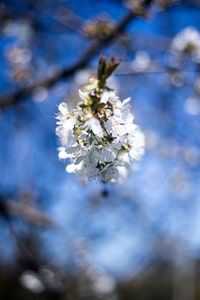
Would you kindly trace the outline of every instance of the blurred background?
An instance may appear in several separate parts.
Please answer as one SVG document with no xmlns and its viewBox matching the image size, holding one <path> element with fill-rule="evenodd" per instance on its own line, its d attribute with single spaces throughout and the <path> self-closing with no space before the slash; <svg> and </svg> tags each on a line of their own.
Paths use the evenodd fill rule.
<svg viewBox="0 0 200 300">
<path fill-rule="evenodd" d="M 106 0 L 40 0 L 0 1 L 0 194 L 0 300 L 7 300 L 69 300 L 77 299 L 94 300 L 98 299 L 123 300 L 192 300 L 200 299 L 200 96 L 200 0 L 195 0 Z M 113 55 L 117 58 L 123 57 L 123 61 L 108 84 L 116 90 L 121 99 L 132 96 L 131 106 L 136 122 L 142 129 L 146 138 L 146 153 L 136 169 L 122 185 L 109 185 L 105 187 L 100 183 L 79 181 L 72 175 L 65 172 L 66 162 L 58 161 L 57 152 L 59 142 L 55 134 L 57 106 L 61 102 L 66 100 L 71 110 L 78 100 L 78 89 L 88 82 L 89 75 L 95 75 L 99 57 L 103 51 L 107 57 Z"/>
</svg>

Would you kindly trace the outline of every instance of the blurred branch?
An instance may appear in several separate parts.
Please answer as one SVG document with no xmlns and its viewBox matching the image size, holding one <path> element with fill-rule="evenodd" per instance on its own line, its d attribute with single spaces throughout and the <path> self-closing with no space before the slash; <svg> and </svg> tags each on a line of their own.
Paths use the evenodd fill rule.
<svg viewBox="0 0 200 300">
<path fill-rule="evenodd" d="M 93 56 L 97 54 L 101 49 L 107 45 L 122 32 L 131 21 L 134 17 L 138 17 L 138 13 L 131 10 L 129 10 L 122 20 L 116 26 L 108 37 L 104 39 L 99 39 L 94 42 L 83 54 L 77 62 L 72 66 L 68 68 L 64 68 L 58 71 L 51 75 L 39 80 L 34 83 L 30 84 L 11 94 L 2 96 L 0 98 L 0 108 L 5 108 L 16 104 L 33 92 L 36 88 L 41 86 L 50 87 L 60 80 L 60 79 L 67 78 L 71 76 L 78 70 L 86 66 Z M 146 8 L 151 4 L 152 0 L 144 0 L 144 13 Z"/>
<path fill-rule="evenodd" d="M 150 67 L 139 70 L 134 70 L 134 68 L 131 69 L 127 64 L 127 67 L 119 68 L 119 71 L 117 71 L 116 70 L 115 75 L 128 76 L 130 76 L 140 74 L 166 73 L 172 74 L 177 73 L 182 73 L 183 71 L 183 69 L 179 67 L 163 66 L 150 66 Z M 197 70 L 188 70 L 187 73 L 195 74 L 199 74 L 199 71 Z"/>
<path fill-rule="evenodd" d="M 9 198 L 7 198 L 2 195 L 0 195 L 0 213 L 5 219 L 9 220 L 13 217 L 18 217 L 24 219 L 33 224 L 45 227 L 51 227 L 55 226 L 54 222 L 50 219 L 50 217 L 45 214 L 34 207 L 28 203 L 27 203 L 23 201 L 16 201 Z"/>
<path fill-rule="evenodd" d="M 56 14 L 54 15 L 50 15 L 45 9 L 44 2 L 37 3 L 29 1 L 26 2 L 28 8 L 29 6 L 29 11 L 23 12 L 25 11 L 16 11 L 10 7 L 6 7 L 6 6 L 2 8 L 0 6 L 0 21 L 3 23 L 10 21 L 22 19 L 26 19 L 30 21 L 31 21 L 33 27 L 37 30 L 46 29 L 44 28 L 48 27 L 49 30 L 49 26 L 46 26 L 45 24 L 41 22 L 39 17 L 43 16 L 44 17 L 52 20 L 66 31 L 66 29 L 71 31 L 75 31 L 81 35 L 83 35 L 82 31 L 80 29 L 83 23 L 83 20 L 70 10 L 65 8 L 60 9 L 62 8 L 56 10 Z M 54 29 L 54 27 L 50 29 Z M 55 7 L 54 10 L 55 12 Z"/>
<path fill-rule="evenodd" d="M 57 5 L 50 8 L 57 14 L 53 15 L 50 15 L 47 8 L 49 7 L 50 3 L 46 3 L 45 1 L 41 1 L 37 2 L 28 0 L 27 3 L 31 11 L 35 11 L 36 15 L 38 13 L 50 19 L 54 20 L 57 24 L 62 26 L 65 30 L 68 29 L 76 32 L 82 35 L 82 31 L 80 29 L 83 23 L 83 20 L 74 13 L 76 12 L 72 12 L 72 10 L 67 9 L 63 7 L 58 7 L 57 9 Z"/>
<path fill-rule="evenodd" d="M 53 224 L 53 221 L 45 214 L 33 207 L 27 204 L 19 202 L 13 201 L 9 201 L 6 206 L 8 212 L 14 216 L 22 217 L 22 218 L 26 219 L 30 222 L 44 227 L 52 227 L 56 224 Z"/>
<path fill-rule="evenodd" d="M 13 217 L 17 217 L 22 219 L 26 219 L 30 223 L 40 226 L 47 227 L 51 227 L 55 225 L 51 219 L 45 214 L 41 212 L 32 206 L 28 203 L 27 203 L 22 200 L 17 202 L 15 199 L 11 199 L 1 194 L 0 195 L 0 216 L 6 221 L 17 247 L 19 251 L 18 256 L 19 261 L 20 259 L 20 265 L 24 264 L 26 268 L 36 269 L 37 270 L 41 264 L 40 259 L 37 254 L 23 238 L 18 233 L 13 223 Z M 28 236 L 30 239 L 30 232 Z"/>
<path fill-rule="evenodd" d="M 196 7 L 194 6 L 199 7 L 200 7 L 200 3 L 199 0 L 183 0 L 183 3 L 185 3 L 189 6 Z"/>
</svg>

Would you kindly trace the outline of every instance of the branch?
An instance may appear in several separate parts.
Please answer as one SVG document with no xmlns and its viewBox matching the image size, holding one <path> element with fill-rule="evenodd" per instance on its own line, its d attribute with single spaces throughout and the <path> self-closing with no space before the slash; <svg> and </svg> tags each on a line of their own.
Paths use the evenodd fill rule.
<svg viewBox="0 0 200 300">
<path fill-rule="evenodd" d="M 72 66 L 68 68 L 64 68 L 56 72 L 52 75 L 39 80 L 34 83 L 22 88 L 19 90 L 9 95 L 1 96 L 0 101 L 0 108 L 2 109 L 18 103 L 19 102 L 34 91 L 36 88 L 41 86 L 50 87 L 52 86 L 61 79 L 70 77 L 78 70 L 86 66 L 95 54 L 97 54 L 103 47 L 107 45 L 116 37 L 123 31 L 133 18 L 138 16 L 138 13 L 134 13 L 133 11 L 129 10 L 127 14 L 124 17 L 114 29 L 110 35 L 105 39 L 99 39 L 94 42 L 85 52 L 76 63 Z M 152 0 L 144 0 L 144 9 L 151 4 Z"/>
<path fill-rule="evenodd" d="M 23 201 L 23 199 L 20 201 L 16 201 L 16 199 L 15 198 L 11 199 L 6 197 L 5 196 L 0 194 L 0 216 L 7 220 L 8 221 L 12 219 L 10 218 L 16 217 L 27 220 L 30 223 L 43 227 L 49 228 L 56 227 L 56 225 L 52 219 L 47 215 L 36 208 L 30 204 Z"/>
</svg>

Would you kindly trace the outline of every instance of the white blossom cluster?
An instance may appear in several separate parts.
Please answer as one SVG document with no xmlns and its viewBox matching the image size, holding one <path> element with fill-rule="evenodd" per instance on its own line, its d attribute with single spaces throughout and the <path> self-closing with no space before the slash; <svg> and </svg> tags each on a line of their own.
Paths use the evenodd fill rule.
<svg viewBox="0 0 200 300">
<path fill-rule="evenodd" d="M 193 27 L 187 27 L 184 29 L 175 36 L 172 42 L 171 48 L 173 53 L 174 53 L 177 55 L 183 55 L 188 54 L 192 55 L 192 57 L 196 62 L 200 62 L 200 33 Z"/>
<path fill-rule="evenodd" d="M 59 147 L 59 158 L 62 159 L 70 158 L 71 164 L 67 165 L 66 171 L 70 173 L 74 173 L 79 177 L 85 176 L 90 180 L 95 179 L 99 179 L 104 182 L 114 183 L 117 182 L 122 182 L 132 168 L 134 162 L 138 161 L 144 153 L 144 135 L 140 130 L 133 122 L 133 115 L 131 114 L 129 104 L 130 98 L 121 102 L 113 90 L 104 89 L 100 95 L 95 94 L 95 90 L 89 92 L 87 91 L 79 90 L 79 94 L 82 100 L 70 113 L 66 103 L 61 103 L 58 108 L 59 110 L 56 132 L 61 141 L 62 147 Z"/>
</svg>

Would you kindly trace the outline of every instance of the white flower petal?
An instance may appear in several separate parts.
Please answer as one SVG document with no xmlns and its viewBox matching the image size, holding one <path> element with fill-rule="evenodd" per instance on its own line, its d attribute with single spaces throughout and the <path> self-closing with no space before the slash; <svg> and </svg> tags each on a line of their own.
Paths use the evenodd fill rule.
<svg viewBox="0 0 200 300">
<path fill-rule="evenodd" d="M 79 94 L 80 98 L 84 100 L 88 99 L 88 92 L 84 91 L 80 89 L 79 90 Z"/>
<path fill-rule="evenodd" d="M 78 121 L 74 118 L 70 118 L 65 120 L 64 119 L 63 126 L 65 130 L 67 130 L 71 129 L 72 130 L 74 126 L 74 124 Z"/>
<path fill-rule="evenodd" d="M 122 103 L 122 105 L 125 105 L 129 103 L 131 99 L 131 97 L 129 97 L 125 99 Z"/>
<path fill-rule="evenodd" d="M 61 103 L 58 107 L 59 111 L 64 115 L 66 115 L 68 113 L 68 109 L 67 104 L 63 102 L 64 103 Z"/>
<path fill-rule="evenodd" d="M 93 117 L 94 118 L 92 118 L 88 121 L 88 125 L 95 135 L 98 135 L 102 133 L 102 128 L 99 120 Z"/>
<path fill-rule="evenodd" d="M 84 155 L 82 156 L 78 156 L 74 163 L 76 165 L 77 165 L 85 159 L 87 157 Z"/>
<path fill-rule="evenodd" d="M 66 159 L 68 157 L 66 151 L 65 153 L 65 148 L 63 147 L 59 147 L 58 150 L 59 151 L 58 153 L 58 157 L 61 161 L 61 159 Z"/>
<path fill-rule="evenodd" d="M 74 173 L 76 169 L 76 166 L 74 164 L 70 164 L 66 166 L 66 171 L 69 173 Z"/>
</svg>

